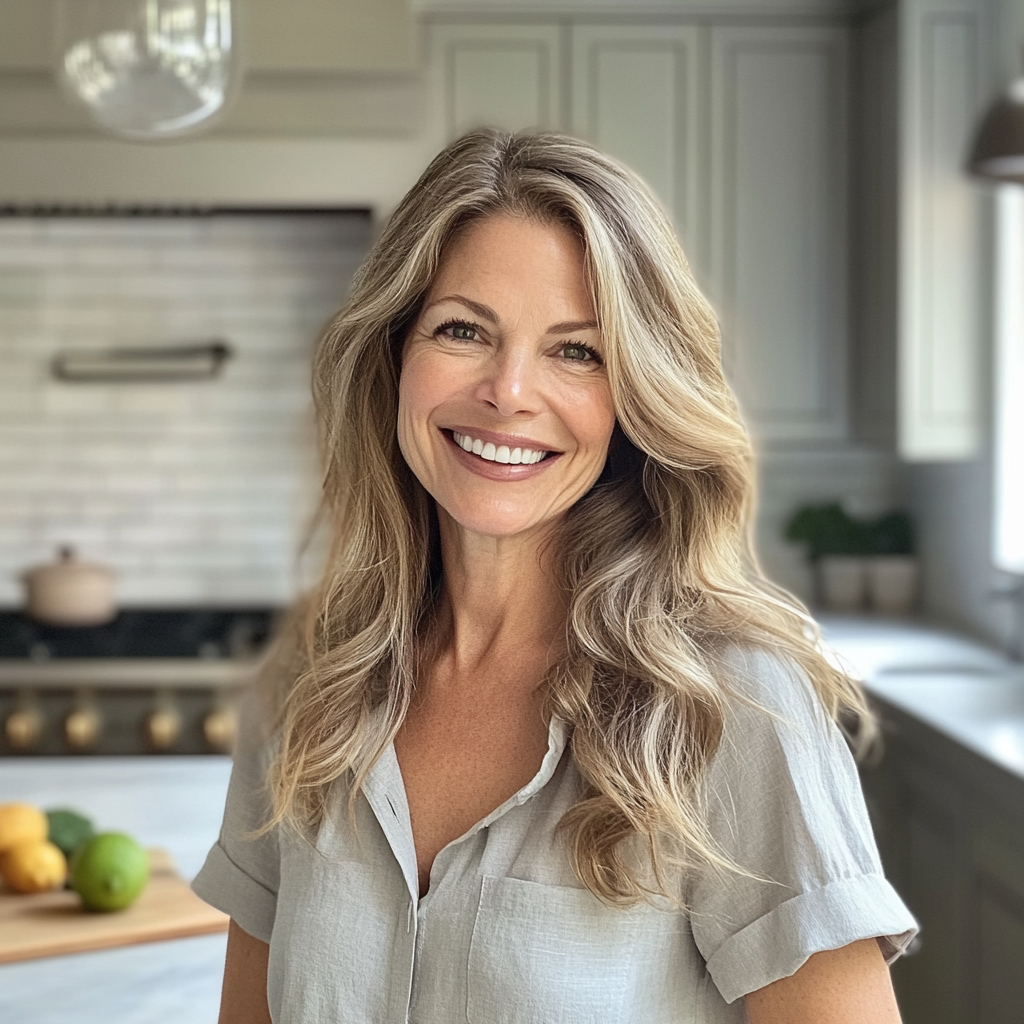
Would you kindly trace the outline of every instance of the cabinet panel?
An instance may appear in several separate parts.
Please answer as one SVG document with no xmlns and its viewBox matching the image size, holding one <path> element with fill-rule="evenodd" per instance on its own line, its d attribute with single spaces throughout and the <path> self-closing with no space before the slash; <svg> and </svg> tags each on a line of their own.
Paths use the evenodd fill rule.
<svg viewBox="0 0 1024 1024">
<path fill-rule="evenodd" d="M 1024 903 L 1004 891 L 984 886 L 979 889 L 977 910 L 979 935 L 977 954 L 978 974 L 976 985 L 977 1010 L 974 1019 L 985 1024 L 1020 1024 L 1024 1010 Z"/>
<path fill-rule="evenodd" d="M 630 166 L 652 187 L 674 220 L 689 254 L 699 265 L 700 144 L 700 81 L 698 61 L 698 28 L 674 25 L 630 26 L 577 26 L 572 33 L 572 130 Z"/>
<path fill-rule="evenodd" d="M 839 439 L 846 437 L 846 242 L 847 30 L 840 28 L 796 26 L 787 28 L 718 28 L 712 34 L 711 248 L 713 292 L 722 322 L 727 370 L 756 435 L 762 440 Z"/>
<path fill-rule="evenodd" d="M 431 33 L 431 60 L 435 81 L 435 96 L 440 105 L 442 141 L 448 141 L 474 127 L 489 126 L 512 131 L 534 127 L 557 129 L 563 125 L 562 34 L 559 27 L 550 25 L 453 25 L 435 25 Z"/>
<path fill-rule="evenodd" d="M 1020 1024 L 1024 1002 L 1024 820 L 983 806 L 975 810 L 972 843 L 973 894 L 975 906 L 974 949 L 973 1019 L 989 1024 Z"/>
<path fill-rule="evenodd" d="M 899 342 L 899 451 L 912 461 L 971 458 L 980 443 L 979 363 L 986 320 L 982 307 L 981 276 L 985 263 L 981 226 L 980 189 L 967 178 L 963 167 L 977 120 L 982 92 L 982 20 L 972 2 L 941 4 L 916 0 L 901 6 L 902 72 L 901 101 L 904 130 L 901 140 L 901 222 Z"/>
<path fill-rule="evenodd" d="M 956 818 L 946 815 L 916 793 L 911 796 L 905 829 L 907 878 L 903 895 L 921 927 L 921 950 L 900 964 L 894 974 L 905 1024 L 963 1024 L 964 979 L 962 914 L 957 900 L 963 889 L 963 868 L 957 840 L 962 831 Z"/>
</svg>

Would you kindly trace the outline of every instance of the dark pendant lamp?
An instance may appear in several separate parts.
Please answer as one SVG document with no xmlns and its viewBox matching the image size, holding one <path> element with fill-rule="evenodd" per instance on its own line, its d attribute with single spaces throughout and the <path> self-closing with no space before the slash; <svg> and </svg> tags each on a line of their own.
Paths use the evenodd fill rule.
<svg viewBox="0 0 1024 1024">
<path fill-rule="evenodd" d="M 1024 75 L 1014 79 L 1003 94 L 990 108 L 980 126 L 969 161 L 969 169 L 974 174 L 997 181 L 1024 184 Z"/>
</svg>

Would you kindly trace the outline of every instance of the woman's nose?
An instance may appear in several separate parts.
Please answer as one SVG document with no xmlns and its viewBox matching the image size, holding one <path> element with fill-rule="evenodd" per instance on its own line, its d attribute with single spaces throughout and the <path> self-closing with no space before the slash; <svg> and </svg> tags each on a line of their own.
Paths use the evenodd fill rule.
<svg viewBox="0 0 1024 1024">
<path fill-rule="evenodd" d="M 540 391 L 539 368 L 530 353 L 520 349 L 507 348 L 498 352 L 488 362 L 486 374 L 480 385 L 479 396 L 503 416 L 512 416 L 518 413 L 537 411 L 540 401 Z"/>
</svg>

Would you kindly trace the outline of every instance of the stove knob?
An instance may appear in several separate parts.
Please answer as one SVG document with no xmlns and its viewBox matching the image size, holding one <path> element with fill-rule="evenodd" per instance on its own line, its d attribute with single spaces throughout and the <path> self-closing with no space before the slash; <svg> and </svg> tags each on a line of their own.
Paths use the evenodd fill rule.
<svg viewBox="0 0 1024 1024">
<path fill-rule="evenodd" d="M 5 735 L 8 743 L 12 749 L 19 751 L 30 751 L 37 746 L 41 737 L 43 722 L 41 714 L 36 709 L 26 709 L 22 708 L 14 711 L 8 716 L 4 724 Z"/>
<path fill-rule="evenodd" d="M 77 708 L 68 714 L 64 722 L 64 735 L 67 746 L 72 750 L 79 752 L 85 752 L 95 747 L 98 742 L 102 728 L 102 721 L 98 711 L 94 707 L 85 706 Z"/>
<path fill-rule="evenodd" d="M 208 713 L 203 720 L 202 727 L 204 738 L 210 749 L 222 753 L 229 753 L 233 750 L 237 729 L 237 716 L 233 709 L 225 707 L 219 707 Z"/>
<path fill-rule="evenodd" d="M 157 708 L 146 717 L 143 728 L 146 743 L 153 751 L 165 751 L 171 749 L 176 743 L 181 733 L 181 719 L 175 708 Z"/>
</svg>

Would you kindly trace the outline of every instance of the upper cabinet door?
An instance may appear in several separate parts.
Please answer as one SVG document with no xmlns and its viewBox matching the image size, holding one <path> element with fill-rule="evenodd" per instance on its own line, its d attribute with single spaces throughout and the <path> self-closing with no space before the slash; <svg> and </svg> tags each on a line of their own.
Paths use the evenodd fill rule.
<svg viewBox="0 0 1024 1024">
<path fill-rule="evenodd" d="M 979 0 L 905 0 L 899 11 L 901 132 L 900 141 L 899 345 L 898 448 L 904 459 L 920 461 L 965 459 L 977 453 L 982 431 L 979 364 L 986 346 L 983 277 L 987 261 L 983 223 L 982 187 L 968 179 L 964 168 L 985 95 L 985 5 Z"/>
<path fill-rule="evenodd" d="M 530 128 L 558 129 L 564 126 L 564 87 L 563 30 L 555 24 L 443 24 L 433 25 L 430 34 L 430 64 L 434 78 L 434 94 L 438 107 L 440 142 L 447 142 L 470 129 L 487 126 L 512 131 Z"/>
<path fill-rule="evenodd" d="M 698 59 L 699 28 L 691 25 L 582 25 L 572 29 L 572 82 L 571 127 L 575 135 L 588 139 L 636 171 L 649 184 L 673 218 L 690 258 L 698 268 L 702 266 L 701 173 L 701 148 L 698 135 L 701 123 L 700 69 Z"/>
<path fill-rule="evenodd" d="M 722 322 L 726 369 L 758 441 L 842 440 L 847 436 L 846 368 L 847 352 L 846 226 L 847 214 L 848 57 L 847 28 L 822 26 L 722 27 L 712 29 L 710 239 L 712 297 Z"/>
</svg>

